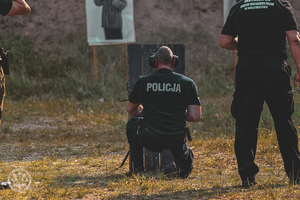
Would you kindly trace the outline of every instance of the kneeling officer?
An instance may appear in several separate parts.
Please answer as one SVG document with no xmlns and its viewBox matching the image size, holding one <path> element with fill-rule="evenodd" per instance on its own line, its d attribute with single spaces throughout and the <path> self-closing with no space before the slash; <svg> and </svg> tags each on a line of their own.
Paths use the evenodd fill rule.
<svg viewBox="0 0 300 200">
<path fill-rule="evenodd" d="M 127 124 L 127 136 L 130 147 L 131 159 L 134 167 L 126 175 L 132 175 L 132 172 L 139 172 L 144 171 L 143 160 L 143 147 L 151 151 L 158 152 L 166 152 L 162 155 L 170 154 L 163 158 L 164 169 L 164 173 L 167 174 L 174 172 L 179 172 L 180 177 L 185 178 L 192 172 L 193 154 L 186 141 L 187 130 L 186 125 L 186 121 L 193 122 L 199 121 L 201 116 L 201 106 L 196 85 L 193 80 L 175 72 L 172 72 L 172 68 L 177 67 L 179 62 L 178 57 L 173 54 L 170 48 L 163 46 L 156 50 L 155 55 L 149 57 L 149 62 L 150 66 L 155 68 L 156 72 L 139 78 L 136 82 L 130 95 L 127 105 L 127 111 L 133 116 Z"/>
</svg>

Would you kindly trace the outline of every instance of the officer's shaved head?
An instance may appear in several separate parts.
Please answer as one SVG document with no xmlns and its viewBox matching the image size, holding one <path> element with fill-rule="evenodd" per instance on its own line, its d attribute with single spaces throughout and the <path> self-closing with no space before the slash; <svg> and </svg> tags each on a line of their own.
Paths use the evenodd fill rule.
<svg viewBox="0 0 300 200">
<path fill-rule="evenodd" d="M 157 59 L 158 59 L 158 62 L 163 64 L 167 65 L 171 63 L 173 57 L 173 53 L 170 48 L 166 46 L 163 46 L 161 47 L 157 50 L 155 54 Z"/>
</svg>

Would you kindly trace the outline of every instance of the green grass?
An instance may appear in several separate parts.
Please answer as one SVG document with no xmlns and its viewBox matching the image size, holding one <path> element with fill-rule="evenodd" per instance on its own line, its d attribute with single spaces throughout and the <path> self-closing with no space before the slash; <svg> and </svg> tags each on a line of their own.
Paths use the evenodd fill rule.
<svg viewBox="0 0 300 200">
<path fill-rule="evenodd" d="M 127 178 L 123 175 L 128 169 L 128 160 L 123 168 L 114 171 L 121 163 L 128 149 L 125 128 L 127 120 L 126 103 L 119 100 L 127 97 L 125 60 L 125 45 L 107 46 L 97 47 L 99 72 L 99 82 L 94 82 L 92 55 L 91 47 L 87 46 L 85 33 L 73 34 L 69 32 L 54 40 L 50 38 L 45 44 L 45 48 L 36 47 L 33 39 L 28 38 L 11 33 L 11 37 L 0 36 L 0 43 L 12 52 L 12 74 L 7 77 L 7 97 L 5 101 L 2 122 L 0 129 L 0 180 L 6 181 L 10 172 L 19 167 L 26 169 L 31 175 L 33 180 L 30 189 L 23 193 L 18 193 L 11 190 L 0 191 L 0 199 L 173 199 L 300 199 L 299 186 L 289 185 L 285 174 L 272 119 L 266 105 L 261 117 L 256 162 L 259 166 L 258 185 L 249 189 L 239 188 L 240 183 L 234 151 L 234 126 L 235 122 L 230 113 L 230 108 L 234 86 L 233 74 L 231 67 L 231 53 L 219 48 L 217 43 L 210 39 L 204 31 L 197 29 L 193 33 L 172 29 L 169 34 L 151 33 L 146 39 L 138 40 L 144 43 L 155 40 L 159 43 L 186 43 L 186 74 L 195 80 L 202 103 L 203 115 L 201 121 L 196 123 L 188 123 L 194 140 L 188 144 L 193 150 L 195 158 L 193 172 L 186 180 L 165 177 L 161 172 L 152 172 Z M 293 117 L 298 130 L 300 130 L 300 94 L 295 94 L 296 107 Z M 295 66 L 291 58 L 287 61 L 295 71 Z M 104 102 L 98 101 L 104 97 Z"/>
</svg>

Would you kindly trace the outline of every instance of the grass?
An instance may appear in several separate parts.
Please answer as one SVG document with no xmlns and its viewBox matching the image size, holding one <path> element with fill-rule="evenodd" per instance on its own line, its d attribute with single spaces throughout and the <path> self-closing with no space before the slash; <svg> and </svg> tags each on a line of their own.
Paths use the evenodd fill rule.
<svg viewBox="0 0 300 200">
<path fill-rule="evenodd" d="M 194 169 L 191 175 L 185 180 L 177 178 L 168 178 L 159 172 L 146 173 L 128 178 L 123 175 L 128 169 L 128 160 L 123 168 L 114 171 L 121 163 L 128 148 L 125 132 L 124 133 L 127 116 L 124 103 L 114 100 L 110 102 L 100 103 L 96 100 L 79 101 L 71 99 L 40 101 L 5 101 L 5 113 L 0 135 L 1 163 L 0 180 L 7 180 L 8 174 L 13 170 L 19 167 L 26 169 L 31 175 L 33 180 L 30 189 L 23 193 L 18 193 L 11 190 L 3 190 L 0 194 L 1 199 L 73 199 L 195 199 L 284 199 L 288 198 L 295 199 L 300 198 L 300 194 L 298 186 L 289 185 L 283 166 L 274 129 L 261 125 L 259 132 L 258 149 L 256 161 L 260 168 L 258 176 L 258 185 L 249 189 L 243 189 L 239 187 L 240 183 L 233 146 L 234 142 L 234 122 L 228 115 L 229 98 L 216 100 L 212 98 L 204 101 L 203 120 L 199 123 L 189 123 L 194 140 L 189 143 L 195 154 Z M 261 120 L 269 120 L 270 114 L 265 110 Z M 215 102 L 215 106 L 208 106 L 211 102 Z M 297 94 L 296 101 L 300 98 Z M 214 113 L 218 113 L 219 119 Z"/>
<path fill-rule="evenodd" d="M 128 169 L 128 160 L 123 168 L 114 171 L 121 163 L 128 149 L 125 128 L 127 120 L 126 104 L 119 99 L 127 98 L 125 68 L 125 45 L 98 47 L 99 72 L 99 81 L 95 82 L 93 77 L 91 48 L 87 46 L 84 33 L 74 34 L 70 33 L 64 34 L 55 41 L 48 41 L 44 50 L 35 47 L 34 40 L 11 33 L 10 39 L 0 35 L 1 44 L 12 52 L 12 74 L 7 77 L 7 96 L 4 107 L 4 112 L 0 129 L 0 180 L 6 181 L 10 172 L 20 166 L 32 175 L 32 184 L 29 190 L 19 193 L 12 190 L 1 190 L 0 199 L 300 199 L 299 186 L 289 185 L 285 174 L 272 119 L 266 105 L 262 114 L 260 126 L 256 162 L 260 168 L 257 185 L 249 189 L 239 188 L 240 183 L 234 151 L 234 120 L 230 113 L 230 108 L 234 86 L 231 68 L 230 52 L 221 50 L 214 41 L 207 39 L 205 32 L 197 29 L 194 33 L 171 29 L 169 34 L 151 33 L 147 39 L 138 40 L 143 43 L 153 40 L 163 43 L 185 43 L 187 48 L 186 59 L 187 75 L 196 81 L 202 103 L 203 117 L 199 123 L 188 123 L 193 139 L 188 145 L 193 149 L 195 158 L 193 172 L 187 179 L 169 178 L 157 171 L 138 175 L 128 178 L 123 175 Z M 300 96 L 296 93 L 295 98 L 296 105 L 293 117 L 298 130 L 300 129 Z M 295 70 L 295 66 L 290 58 L 289 63 Z M 197 54 L 192 52 L 203 52 Z"/>
</svg>

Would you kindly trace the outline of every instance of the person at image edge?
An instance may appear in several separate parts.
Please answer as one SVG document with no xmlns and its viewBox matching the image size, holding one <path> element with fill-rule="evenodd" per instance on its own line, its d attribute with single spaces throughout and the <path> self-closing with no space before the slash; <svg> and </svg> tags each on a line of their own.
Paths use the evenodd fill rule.
<svg viewBox="0 0 300 200">
<path fill-rule="evenodd" d="M 236 87 L 231 108 L 232 115 L 236 120 L 235 151 L 238 165 L 238 171 L 241 178 L 243 187 L 248 187 L 256 184 L 255 176 L 260 170 L 254 161 L 256 154 L 258 127 L 264 102 L 267 103 L 273 119 L 285 170 L 291 184 L 296 184 L 300 183 L 300 164 L 298 144 L 298 137 L 292 116 L 294 109 L 294 91 L 290 82 L 291 69 L 286 62 L 287 57 L 286 42 L 286 36 L 292 53 L 297 66 L 297 71 L 294 80 L 294 85 L 296 88 L 300 81 L 300 37 L 297 25 L 291 4 L 288 0 L 272 0 L 268 1 L 260 0 L 241 0 L 233 6 L 221 33 L 220 43 L 221 47 L 231 50 L 237 50 L 239 58 L 236 68 Z"/>
</svg>

